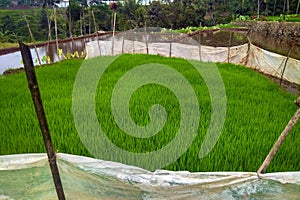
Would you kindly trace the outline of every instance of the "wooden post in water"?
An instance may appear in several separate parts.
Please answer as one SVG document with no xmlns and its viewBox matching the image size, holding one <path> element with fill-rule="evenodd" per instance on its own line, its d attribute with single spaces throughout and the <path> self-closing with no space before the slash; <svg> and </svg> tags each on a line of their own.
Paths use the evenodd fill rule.
<svg viewBox="0 0 300 200">
<path fill-rule="evenodd" d="M 263 163 L 260 167 L 257 172 L 257 173 L 259 177 L 259 174 L 264 172 L 274 157 L 276 153 L 287 136 L 296 123 L 300 117 L 300 96 L 299 96 L 295 103 L 299 108 L 298 109 L 285 128 L 271 150 L 268 155 L 265 159 Z"/>
<path fill-rule="evenodd" d="M 47 153 L 49 164 L 51 171 L 56 190 L 57 194 L 59 200 L 65 200 L 65 197 L 60 177 L 58 168 L 56 162 L 56 156 L 54 151 L 52 142 L 43 106 L 42 102 L 34 69 L 34 67 L 30 50 L 28 46 L 19 41 L 20 49 L 23 61 L 29 88 L 30 90 L 35 109 L 44 141 Z"/>
</svg>

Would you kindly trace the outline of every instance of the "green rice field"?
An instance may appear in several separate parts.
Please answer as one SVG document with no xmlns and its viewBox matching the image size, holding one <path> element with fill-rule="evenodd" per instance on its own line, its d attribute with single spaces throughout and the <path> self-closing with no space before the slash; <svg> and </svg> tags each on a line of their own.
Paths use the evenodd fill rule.
<svg viewBox="0 0 300 200">
<path fill-rule="evenodd" d="M 207 171 L 257 171 L 280 134 L 297 109 L 293 102 L 298 97 L 282 90 L 274 83 L 261 74 L 242 66 L 216 63 L 225 85 L 227 102 L 227 111 L 225 123 L 220 137 L 212 151 L 202 159 L 197 157 L 210 121 L 211 107 L 208 89 L 202 78 L 192 66 L 185 59 L 171 58 L 151 55 L 122 55 L 106 70 L 101 78 L 95 99 L 97 118 L 108 138 L 121 148 L 133 152 L 147 152 L 157 150 L 168 144 L 173 139 L 180 124 L 180 107 L 175 95 L 168 88 L 155 84 L 145 85 L 134 92 L 131 97 L 129 106 L 132 119 L 139 125 L 146 125 L 150 122 L 148 112 L 151 105 L 158 104 L 162 105 L 168 114 L 168 118 L 164 127 L 158 134 L 149 138 L 136 138 L 126 134 L 118 128 L 111 111 L 110 99 L 115 85 L 120 78 L 129 70 L 138 65 L 150 63 L 158 63 L 168 65 L 180 73 L 188 80 L 196 94 L 201 115 L 197 136 L 186 152 L 177 161 L 164 168 L 170 170 Z M 83 145 L 76 130 L 72 112 L 72 93 L 76 75 L 83 61 L 84 60 L 68 60 L 46 66 L 36 68 L 37 77 L 55 149 L 59 152 L 94 157 Z M 25 73 L 21 72 L 8 75 L 0 75 L 0 155 L 45 152 L 44 144 L 27 84 Z M 300 156 L 299 152 L 300 140 L 299 132 L 300 128 L 299 121 L 285 141 L 266 172 L 285 171 L 300 171 Z M 94 59 L 101 63 L 101 57 Z"/>
</svg>

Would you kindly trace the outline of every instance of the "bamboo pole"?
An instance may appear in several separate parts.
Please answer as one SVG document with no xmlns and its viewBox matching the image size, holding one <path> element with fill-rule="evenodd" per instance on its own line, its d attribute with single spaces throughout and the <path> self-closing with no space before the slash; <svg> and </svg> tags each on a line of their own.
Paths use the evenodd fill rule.
<svg viewBox="0 0 300 200">
<path fill-rule="evenodd" d="M 23 15 L 27 25 L 29 33 L 30 33 L 30 36 L 34 46 L 35 52 L 36 53 L 39 64 L 41 67 L 41 62 L 37 49 L 33 35 L 31 31 L 31 30 L 28 19 L 27 18 L 24 12 L 23 11 Z"/>
<path fill-rule="evenodd" d="M 57 25 L 56 11 L 56 7 L 54 5 L 54 19 L 55 31 L 55 35 L 56 39 L 55 37 L 56 43 L 56 49 L 58 53 L 59 48 L 58 44 L 58 40 Z"/>
<path fill-rule="evenodd" d="M 72 24 L 72 17 L 71 4 L 72 6 L 71 0 L 69 0 L 69 33 L 71 40 L 71 52 L 74 53 L 74 41 L 72 33 L 72 27 L 73 29 Z"/>
<path fill-rule="evenodd" d="M 48 36 L 47 47 L 47 51 L 46 56 L 49 51 L 49 49 L 51 38 L 51 20 L 49 16 L 48 9 L 47 11 L 47 15 L 48 29 Z M 53 15 L 53 11 L 52 9 L 51 16 L 52 18 Z M 46 63 L 49 64 L 48 61 L 48 59 L 46 59 Z"/>
<path fill-rule="evenodd" d="M 257 19 L 259 19 L 260 13 L 260 0 L 258 0 L 257 4 L 258 6 L 257 10 L 258 8 L 257 12 L 258 14 L 257 15 Z"/>
<path fill-rule="evenodd" d="M 114 42 L 115 34 L 116 20 L 116 12 L 114 12 L 113 26 L 113 30 L 112 43 L 112 55 L 114 55 Z"/>
<path fill-rule="evenodd" d="M 69 8 L 68 13 L 69 11 L 68 15 L 69 13 L 69 20 L 68 18 L 69 22 L 69 33 L 71 39 L 72 37 L 72 22 L 71 7 L 71 3 L 72 5 L 71 0 L 69 0 Z"/>
<path fill-rule="evenodd" d="M 246 55 L 244 65 L 247 66 L 249 59 L 251 47 L 251 43 L 252 44 L 249 37 L 247 35 L 248 42 L 248 46 Z"/>
<path fill-rule="evenodd" d="M 172 57 L 172 41 L 170 42 L 169 51 L 169 57 Z"/>
<path fill-rule="evenodd" d="M 28 84 L 31 94 L 35 109 L 44 141 L 47 153 L 49 164 L 51 171 L 56 190 L 57 194 L 59 200 L 65 200 L 65 197 L 56 161 L 56 156 L 54 151 L 50 133 L 48 126 L 46 117 L 41 98 L 38 86 L 38 84 L 34 69 L 31 53 L 29 47 L 21 42 L 19 42 L 20 49 L 23 61 Z"/>
<path fill-rule="evenodd" d="M 288 60 L 289 60 L 290 54 L 294 46 L 291 46 L 288 52 L 287 57 L 285 61 L 285 62 L 281 76 L 280 81 L 280 86 L 281 86 L 283 78 L 286 68 Z"/>
<path fill-rule="evenodd" d="M 148 55 L 149 53 L 149 51 L 147 37 L 147 32 L 146 21 L 145 23 L 144 30 L 145 37 L 146 51 Z"/>
<path fill-rule="evenodd" d="M 133 33 L 133 50 L 132 52 L 134 55 L 135 51 L 135 47 L 134 43 L 136 38 L 135 36 L 135 32 L 131 32 Z"/>
<path fill-rule="evenodd" d="M 80 8 L 80 21 L 79 19 L 80 23 L 80 31 L 81 37 L 83 34 L 83 28 L 82 17 L 83 19 L 82 12 L 82 8 Z"/>
<path fill-rule="evenodd" d="M 100 45 L 98 32 L 97 27 L 97 26 L 94 14 L 93 9 L 91 12 L 94 24 L 94 28 L 97 36 L 97 42 L 99 50 L 99 53 L 101 57 L 101 49 Z"/>
<path fill-rule="evenodd" d="M 298 109 L 285 128 L 276 142 L 266 158 L 265 159 L 263 163 L 260 167 L 257 172 L 258 176 L 265 171 L 274 157 L 276 153 L 287 136 L 290 132 L 291 130 L 299 119 L 300 117 L 300 96 L 299 96 L 295 103 L 299 108 Z"/>
<path fill-rule="evenodd" d="M 230 50 L 232 43 L 233 32 L 230 33 L 230 38 L 228 47 L 228 51 L 227 62 L 230 63 Z"/>
<path fill-rule="evenodd" d="M 127 33 L 123 33 L 122 38 L 122 54 L 124 54 L 124 35 Z"/>
<path fill-rule="evenodd" d="M 199 47 L 199 56 L 200 62 L 202 60 L 201 51 L 202 51 L 201 46 L 201 32 L 199 29 L 198 34 L 199 39 L 198 37 Z"/>
</svg>

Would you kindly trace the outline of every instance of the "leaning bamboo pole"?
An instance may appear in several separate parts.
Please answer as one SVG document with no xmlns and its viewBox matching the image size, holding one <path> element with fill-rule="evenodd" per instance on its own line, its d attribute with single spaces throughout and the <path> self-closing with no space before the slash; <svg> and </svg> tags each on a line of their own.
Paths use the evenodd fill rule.
<svg viewBox="0 0 300 200">
<path fill-rule="evenodd" d="M 58 167 L 56 161 L 56 155 L 53 146 L 49 129 L 40 93 L 37 80 L 35 73 L 32 57 L 29 47 L 21 42 L 19 42 L 20 49 L 24 65 L 26 75 L 28 83 L 28 86 L 30 90 L 36 113 L 39 123 L 47 153 L 49 164 L 51 171 L 56 190 L 57 194 L 59 200 L 65 200 L 65 197 L 63 188 L 59 173 Z"/>
<path fill-rule="evenodd" d="M 281 134 L 271 150 L 265 159 L 263 163 L 260 167 L 257 172 L 258 176 L 266 170 L 272 160 L 279 149 L 281 145 L 290 132 L 292 128 L 293 128 L 300 117 L 300 95 L 297 100 L 296 99 L 295 104 L 299 107 L 292 118 L 291 118 L 289 122 Z"/>
<path fill-rule="evenodd" d="M 288 61 L 290 57 L 290 54 L 294 46 L 291 46 L 289 50 L 288 51 L 286 59 L 284 65 L 281 76 L 280 81 L 280 87 L 282 84 L 283 78 L 286 68 Z"/>
<path fill-rule="evenodd" d="M 26 22 L 28 29 L 32 42 L 34 46 L 35 52 L 37 56 L 38 62 L 40 66 L 42 65 L 39 55 L 39 53 L 38 53 L 34 38 L 31 30 L 29 22 L 24 12 L 23 11 L 23 16 Z"/>
</svg>

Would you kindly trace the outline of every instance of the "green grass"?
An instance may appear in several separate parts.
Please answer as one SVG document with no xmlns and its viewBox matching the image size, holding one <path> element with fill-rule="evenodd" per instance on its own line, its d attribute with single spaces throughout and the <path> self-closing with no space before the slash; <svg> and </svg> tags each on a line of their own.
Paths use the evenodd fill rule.
<svg viewBox="0 0 300 200">
<path fill-rule="evenodd" d="M 267 16 L 264 18 L 268 21 L 279 21 L 294 22 L 300 22 L 300 14 L 296 15 L 298 14 L 293 14 L 291 15 L 272 16 Z"/>
<path fill-rule="evenodd" d="M 173 32 L 178 33 L 192 33 L 190 32 L 201 30 L 199 31 L 205 30 L 209 30 L 224 29 L 241 28 L 243 27 L 235 25 L 228 23 L 230 24 L 218 24 L 214 26 L 206 27 L 207 26 L 201 27 L 189 27 L 176 30 L 173 30 Z"/>
<path fill-rule="evenodd" d="M 270 16 L 260 15 L 258 20 L 257 18 L 257 15 L 255 15 L 251 17 L 246 15 L 247 16 L 242 16 L 242 15 L 238 17 L 235 21 L 253 21 L 251 20 L 258 21 L 269 21 L 286 22 L 300 22 L 300 14 L 294 14 L 284 15 L 282 14 L 278 16 Z"/>
<path fill-rule="evenodd" d="M 180 123 L 180 110 L 177 98 L 165 87 L 155 84 L 151 84 L 141 87 L 131 96 L 130 105 L 130 114 L 137 124 L 146 126 L 149 122 L 148 110 L 151 105 L 159 103 L 164 107 L 169 117 L 163 129 L 156 135 L 149 139 L 134 138 L 127 135 L 117 127 L 111 112 L 110 103 L 111 93 L 115 83 L 129 70 L 138 65 L 155 62 L 170 66 L 182 74 L 192 86 L 198 99 L 201 116 L 199 123 L 198 135 L 187 151 L 175 162 L 164 169 L 173 170 L 206 171 L 256 171 L 297 108 L 293 103 L 297 96 L 281 91 L 278 86 L 262 75 L 244 67 L 230 64 L 217 64 L 225 85 L 227 96 L 227 115 L 224 127 L 216 145 L 210 154 L 201 160 L 197 157 L 210 120 L 210 100 L 207 88 L 203 80 L 197 72 L 186 60 L 156 56 L 138 55 L 123 55 L 106 70 L 99 83 L 96 98 L 96 113 L 103 130 L 117 146 L 132 152 L 145 152 L 159 149 L 172 140 Z M 72 113 L 72 92 L 76 74 L 83 60 L 68 60 L 49 66 L 36 68 L 37 77 L 55 148 L 61 152 L 88 156 L 92 156 L 86 149 L 81 142 L 74 124 Z M 0 155 L 22 153 L 45 152 L 44 146 L 26 80 L 24 72 L 0 77 Z M 269 167 L 267 172 L 300 170 L 300 158 L 298 148 L 300 141 L 299 133 L 300 123 L 298 123 L 287 138 Z M 101 63 L 101 58 L 97 58 L 96 62 Z"/>
<path fill-rule="evenodd" d="M 0 43 L 0 49 L 9 48 L 14 47 L 18 47 L 18 43 L 2 42 L 4 43 Z"/>
</svg>

